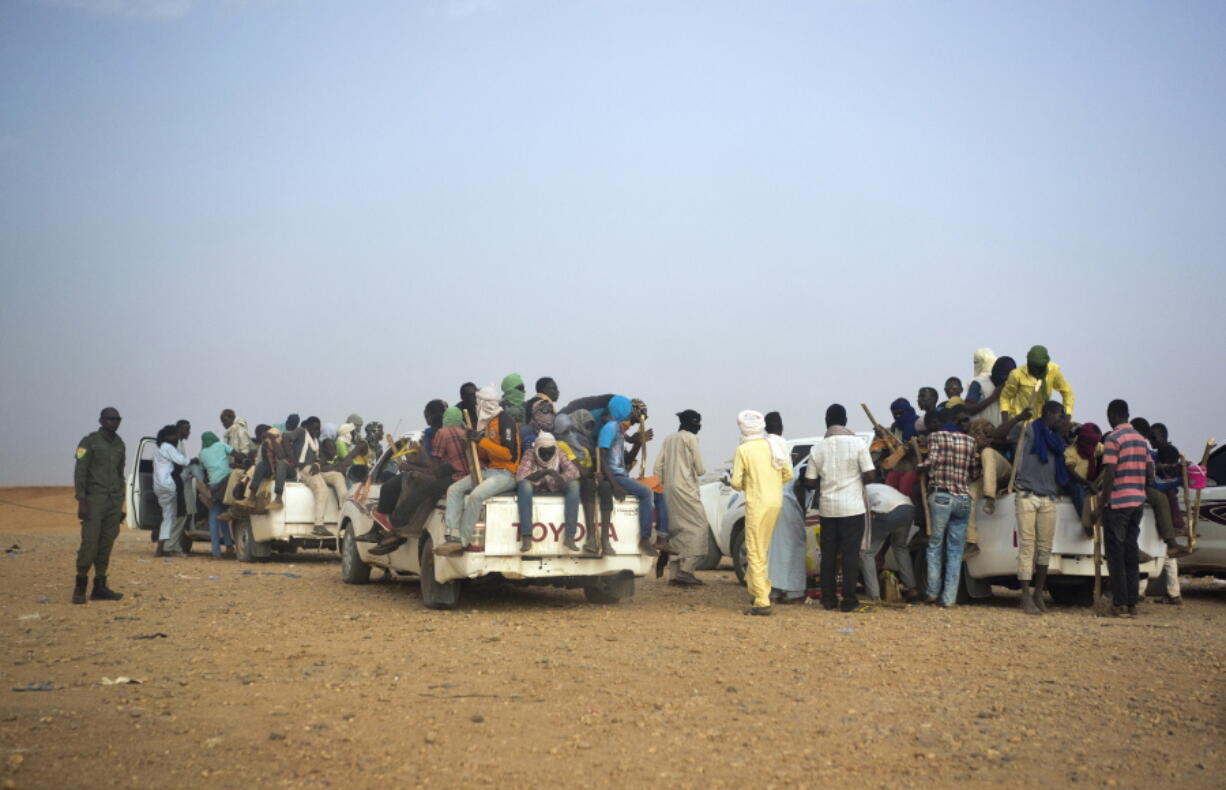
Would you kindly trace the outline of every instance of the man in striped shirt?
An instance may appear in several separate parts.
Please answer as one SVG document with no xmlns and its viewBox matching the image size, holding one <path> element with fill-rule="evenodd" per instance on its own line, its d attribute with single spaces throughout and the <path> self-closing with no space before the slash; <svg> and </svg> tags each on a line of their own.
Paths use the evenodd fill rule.
<svg viewBox="0 0 1226 790">
<path fill-rule="evenodd" d="M 1146 485 L 1152 471 L 1148 442 L 1129 422 L 1129 407 L 1125 401 L 1117 399 L 1108 404 L 1107 416 L 1112 430 L 1104 439 L 1102 492 L 1105 501 L 1102 506 L 1105 510 L 1103 521 L 1107 562 L 1113 601 L 1112 617 L 1135 617 L 1139 586 L 1138 541 L 1143 508 L 1146 502 Z"/>
</svg>

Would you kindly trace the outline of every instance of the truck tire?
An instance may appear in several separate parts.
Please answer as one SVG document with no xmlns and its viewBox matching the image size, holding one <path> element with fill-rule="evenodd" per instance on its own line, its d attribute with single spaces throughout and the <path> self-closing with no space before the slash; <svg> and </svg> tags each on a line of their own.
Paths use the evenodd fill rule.
<svg viewBox="0 0 1226 790">
<path fill-rule="evenodd" d="M 1055 603 L 1060 606 L 1073 607 L 1087 607 L 1093 605 L 1093 578 L 1079 578 L 1075 579 L 1064 580 L 1059 583 L 1049 581 L 1047 589 Z"/>
<path fill-rule="evenodd" d="M 700 558 L 696 567 L 697 570 L 708 571 L 713 570 L 717 568 L 723 556 L 712 532 L 709 528 L 706 537 L 707 541 L 705 554 Z"/>
<path fill-rule="evenodd" d="M 635 592 L 635 577 L 627 571 L 617 575 L 609 577 L 597 577 L 590 580 L 584 587 L 584 593 L 588 602 L 598 604 L 617 604 L 622 600 L 633 596 Z"/>
<path fill-rule="evenodd" d="M 730 541 L 731 557 L 735 573 L 739 584 L 744 585 L 747 560 L 744 533 L 744 520 L 737 522 L 732 531 Z"/>
<path fill-rule="evenodd" d="M 254 551 L 254 542 L 250 522 L 245 520 L 232 525 L 236 556 L 239 562 L 253 562 L 257 561 Z"/>
<path fill-rule="evenodd" d="M 423 603 L 427 608 L 443 610 L 454 608 L 459 601 L 459 580 L 443 583 L 437 582 L 435 578 L 435 556 L 433 552 L 433 543 L 431 538 L 428 534 L 423 536 L 420 546 L 420 584 Z"/>
<path fill-rule="evenodd" d="M 371 567 L 361 560 L 356 544 L 351 525 L 346 523 L 342 529 L 341 546 L 341 578 L 344 583 L 357 585 L 370 583 Z"/>
</svg>

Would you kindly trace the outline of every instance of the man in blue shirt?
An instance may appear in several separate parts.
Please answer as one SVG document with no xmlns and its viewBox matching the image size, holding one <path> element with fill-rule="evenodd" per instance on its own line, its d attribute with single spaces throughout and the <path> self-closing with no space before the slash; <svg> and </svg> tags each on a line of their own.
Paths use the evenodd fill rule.
<svg viewBox="0 0 1226 790">
<path fill-rule="evenodd" d="M 644 437 L 639 436 L 628 454 L 625 448 L 626 438 L 622 424 L 631 417 L 632 409 L 630 399 L 616 394 L 609 400 L 607 418 L 599 433 L 598 446 L 603 473 L 610 486 L 613 496 L 619 501 L 624 500 L 627 494 L 634 496 L 639 502 L 639 551 L 648 556 L 658 556 L 651 540 L 654 516 L 654 493 L 650 488 L 629 477 L 627 470 L 633 466 Z"/>
</svg>

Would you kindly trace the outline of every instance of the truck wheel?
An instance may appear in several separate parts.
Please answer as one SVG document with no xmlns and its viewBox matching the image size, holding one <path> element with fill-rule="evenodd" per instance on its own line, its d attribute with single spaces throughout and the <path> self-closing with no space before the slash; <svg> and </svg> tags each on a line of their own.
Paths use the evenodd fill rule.
<svg viewBox="0 0 1226 790">
<path fill-rule="evenodd" d="M 1047 588 L 1056 604 L 1060 606 L 1075 607 L 1085 607 L 1093 605 L 1093 578 L 1082 578 L 1073 580 L 1066 580 L 1059 583 L 1048 582 Z"/>
<path fill-rule="evenodd" d="M 241 562 L 255 562 L 256 558 L 254 554 L 254 542 L 249 521 L 245 521 L 233 526 L 233 537 L 237 559 Z"/>
<path fill-rule="evenodd" d="M 723 556 L 712 532 L 709 528 L 707 534 L 706 554 L 699 559 L 696 569 L 706 571 L 713 570 L 717 568 Z"/>
<path fill-rule="evenodd" d="M 744 527 L 744 522 L 740 521 L 734 526 L 731 536 L 730 542 L 731 556 L 735 573 L 739 584 L 744 585 L 747 562 L 747 554 L 745 546 Z"/>
<path fill-rule="evenodd" d="M 635 592 L 635 578 L 629 572 L 610 577 L 597 577 L 590 580 L 584 587 L 584 593 L 588 602 L 599 604 L 615 604 L 626 598 L 632 597 Z"/>
<path fill-rule="evenodd" d="M 428 534 L 423 536 L 420 546 L 420 582 L 423 604 L 430 609 L 451 609 L 459 602 L 459 580 L 443 583 L 437 582 L 435 578 L 435 556 L 433 552 L 433 543 L 431 538 Z"/>
<path fill-rule="evenodd" d="M 351 525 L 346 524 L 342 531 L 341 546 L 341 573 L 342 581 L 347 584 L 369 584 L 372 568 L 362 561 L 359 554 Z"/>
</svg>

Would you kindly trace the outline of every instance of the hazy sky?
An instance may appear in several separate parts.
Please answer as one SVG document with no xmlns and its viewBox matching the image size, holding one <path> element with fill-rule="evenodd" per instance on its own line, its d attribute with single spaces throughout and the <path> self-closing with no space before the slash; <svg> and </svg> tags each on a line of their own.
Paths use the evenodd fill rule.
<svg viewBox="0 0 1226 790">
<path fill-rule="evenodd" d="M 460 382 L 555 375 L 565 399 L 612 390 L 644 398 L 665 431 L 683 407 L 702 411 L 708 466 L 731 456 L 739 409 L 782 410 L 789 436 L 819 433 L 827 404 L 869 402 L 884 417 L 890 399 L 969 371 L 977 346 L 1021 358 L 1032 343 L 1046 343 L 1077 391 L 1076 417 L 1104 423 L 1107 400 L 1123 396 L 1190 453 L 1224 425 L 1219 323 L 1226 281 L 1226 7 L 1222 2 L 665 2 L 658 0 L 343 2 L 336 0 L 10 0 L 0 5 L 0 364 L 6 441 L 0 444 L 0 484 L 71 483 L 73 450 L 105 404 L 119 407 L 128 444 L 181 416 L 216 431 L 218 411 L 230 406 L 254 423 L 280 421 L 291 410 L 337 423 L 351 411 L 406 429 L 420 427 L 425 400 L 455 397 Z"/>
</svg>

